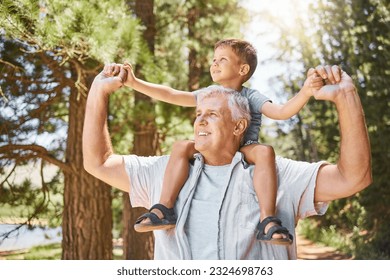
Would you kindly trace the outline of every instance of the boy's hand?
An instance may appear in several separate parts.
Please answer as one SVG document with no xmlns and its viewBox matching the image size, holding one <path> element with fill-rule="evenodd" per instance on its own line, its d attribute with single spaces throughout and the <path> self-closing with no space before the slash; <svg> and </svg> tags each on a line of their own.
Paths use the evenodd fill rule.
<svg viewBox="0 0 390 280">
<path fill-rule="evenodd" d="M 324 84 L 323 78 L 320 75 L 314 68 L 310 68 L 307 73 L 307 79 L 305 80 L 303 88 L 305 93 L 306 93 L 309 97 L 314 95 Z"/>
<path fill-rule="evenodd" d="M 124 81 L 124 85 L 132 88 L 134 87 L 134 83 L 136 78 L 134 74 L 132 65 L 128 62 L 125 62 L 122 67 L 126 70 L 127 74 L 127 76 L 125 80 Z"/>
</svg>

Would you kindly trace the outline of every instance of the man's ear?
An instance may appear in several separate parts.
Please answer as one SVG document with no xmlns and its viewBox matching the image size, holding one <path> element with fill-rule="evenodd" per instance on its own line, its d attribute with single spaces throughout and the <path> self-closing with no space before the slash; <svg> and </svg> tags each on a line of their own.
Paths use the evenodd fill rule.
<svg viewBox="0 0 390 280">
<path fill-rule="evenodd" d="M 240 120 L 236 122 L 233 134 L 237 136 L 244 134 L 248 126 L 248 121 L 244 119 L 240 119 Z"/>
<path fill-rule="evenodd" d="M 244 76 L 248 74 L 250 70 L 250 66 L 248 64 L 244 64 L 242 65 L 241 65 L 239 74 L 242 76 Z"/>
</svg>

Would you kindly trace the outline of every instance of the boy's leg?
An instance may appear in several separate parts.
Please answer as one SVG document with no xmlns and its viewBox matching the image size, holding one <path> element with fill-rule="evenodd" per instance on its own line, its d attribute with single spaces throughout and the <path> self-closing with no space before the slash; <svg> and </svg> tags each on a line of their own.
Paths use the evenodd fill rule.
<svg viewBox="0 0 390 280">
<path fill-rule="evenodd" d="M 271 146 L 259 144 L 252 144 L 241 147 L 240 151 L 244 154 L 246 161 L 250 164 L 254 164 L 255 166 L 253 178 L 253 184 L 258 200 L 260 211 L 260 222 L 262 222 L 268 217 L 275 217 L 276 211 L 277 178 L 276 171 L 275 154 L 273 149 Z M 272 238 L 271 242 L 285 244 L 287 239 L 289 239 L 288 231 L 284 232 L 280 230 L 272 234 Z M 264 233 L 267 234 L 270 229 L 275 226 L 282 226 L 272 219 L 267 223 L 264 229 Z"/>
<path fill-rule="evenodd" d="M 189 172 L 189 161 L 197 151 L 195 150 L 193 141 L 184 140 L 186 141 L 179 141 L 174 143 L 170 157 L 164 175 L 162 189 L 159 202 L 159 205 L 154 205 L 150 211 L 150 212 L 143 215 L 138 219 L 134 227 L 136 231 L 143 232 L 161 229 L 167 229 L 175 226 L 175 222 L 173 208 L 180 190 L 187 180 Z M 167 219 L 163 212 L 167 215 L 169 215 L 171 220 L 168 224 L 164 221 L 161 225 L 156 219 Z M 155 209 L 154 206 L 158 206 Z"/>
<path fill-rule="evenodd" d="M 185 183 L 188 177 L 189 171 L 189 162 L 193 157 L 196 152 L 193 141 L 183 140 L 185 141 L 179 141 L 174 143 L 170 157 L 165 172 L 163 181 L 162 190 L 159 203 L 164 205 L 168 208 L 173 208 L 176 201 L 178 195 L 182 187 Z"/>
</svg>

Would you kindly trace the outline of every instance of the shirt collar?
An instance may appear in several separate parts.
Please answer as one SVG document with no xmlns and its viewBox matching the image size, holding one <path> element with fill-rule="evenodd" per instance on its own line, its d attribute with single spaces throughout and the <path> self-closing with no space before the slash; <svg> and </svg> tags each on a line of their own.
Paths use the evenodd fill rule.
<svg viewBox="0 0 390 280">
<path fill-rule="evenodd" d="M 244 159 L 244 155 L 241 152 L 237 151 L 232 160 L 231 164 L 235 164 L 234 165 L 240 162 L 243 166 L 245 169 L 250 166 L 249 165 Z M 201 153 L 197 153 L 194 155 L 194 159 L 199 162 L 203 167 L 204 164 L 204 158 Z"/>
</svg>

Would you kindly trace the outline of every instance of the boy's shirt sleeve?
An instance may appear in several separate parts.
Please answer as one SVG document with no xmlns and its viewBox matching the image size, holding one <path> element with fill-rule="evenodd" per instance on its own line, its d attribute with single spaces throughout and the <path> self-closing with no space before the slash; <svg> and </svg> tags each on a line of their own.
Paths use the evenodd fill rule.
<svg viewBox="0 0 390 280">
<path fill-rule="evenodd" d="M 254 89 L 244 88 L 242 92 L 243 94 L 248 100 L 251 112 L 255 112 L 262 113 L 262 106 L 267 102 L 272 102 L 272 100 L 268 97 L 262 94 L 257 90 Z"/>
</svg>

